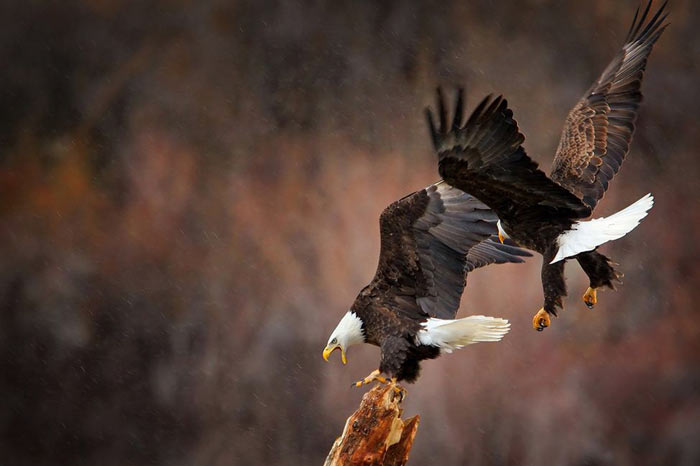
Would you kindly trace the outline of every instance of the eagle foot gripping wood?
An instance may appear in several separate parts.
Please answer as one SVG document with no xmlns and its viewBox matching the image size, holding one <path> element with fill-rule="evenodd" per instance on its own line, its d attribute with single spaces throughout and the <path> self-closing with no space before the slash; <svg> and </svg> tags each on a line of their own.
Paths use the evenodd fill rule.
<svg viewBox="0 0 700 466">
<path fill-rule="evenodd" d="M 383 384 L 387 384 L 390 382 L 385 377 L 381 376 L 381 373 L 379 369 L 375 369 L 377 370 L 372 371 L 368 376 L 352 384 L 351 387 L 362 387 L 363 385 L 367 385 L 375 381 Z M 395 380 L 392 381 L 395 382 Z"/>
</svg>

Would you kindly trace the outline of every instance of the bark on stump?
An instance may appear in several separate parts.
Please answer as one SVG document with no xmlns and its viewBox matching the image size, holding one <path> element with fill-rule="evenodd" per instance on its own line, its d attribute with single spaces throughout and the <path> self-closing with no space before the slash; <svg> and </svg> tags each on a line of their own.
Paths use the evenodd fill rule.
<svg viewBox="0 0 700 466">
<path fill-rule="evenodd" d="M 348 418 L 342 434 L 333 445 L 324 466 L 348 466 L 353 465 L 376 466 L 400 466 L 406 464 L 419 423 L 419 415 L 406 420 L 400 418 L 402 411 L 399 406 L 403 396 L 396 393 L 392 384 L 376 386 L 363 396 L 359 409 Z"/>
</svg>

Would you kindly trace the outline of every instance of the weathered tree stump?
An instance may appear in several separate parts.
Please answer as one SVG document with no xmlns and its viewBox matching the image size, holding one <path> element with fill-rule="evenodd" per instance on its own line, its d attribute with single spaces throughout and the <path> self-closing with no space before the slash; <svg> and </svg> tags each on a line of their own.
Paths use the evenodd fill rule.
<svg viewBox="0 0 700 466">
<path fill-rule="evenodd" d="M 376 386 L 363 396 L 359 409 L 348 418 L 341 436 L 334 443 L 323 466 L 346 466 L 353 465 L 376 466 L 400 466 L 406 464 L 419 423 L 419 415 L 406 420 L 401 419 L 402 410 L 399 406 L 403 398 L 402 394 L 396 393 L 394 384 Z"/>
</svg>

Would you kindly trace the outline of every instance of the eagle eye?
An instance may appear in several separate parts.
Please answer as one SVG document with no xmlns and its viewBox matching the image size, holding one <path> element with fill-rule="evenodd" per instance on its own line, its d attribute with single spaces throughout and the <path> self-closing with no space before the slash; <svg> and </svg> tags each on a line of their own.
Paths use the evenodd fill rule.
<svg viewBox="0 0 700 466">
<path fill-rule="evenodd" d="M 331 344 L 337 344 L 337 338 L 333 338 L 331 341 Z"/>
</svg>

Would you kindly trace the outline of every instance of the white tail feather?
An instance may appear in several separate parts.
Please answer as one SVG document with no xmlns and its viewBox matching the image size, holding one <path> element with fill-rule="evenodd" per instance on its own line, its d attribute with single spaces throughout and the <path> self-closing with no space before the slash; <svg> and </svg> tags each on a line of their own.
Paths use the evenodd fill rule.
<svg viewBox="0 0 700 466">
<path fill-rule="evenodd" d="M 480 342 L 499 342 L 510 329 L 510 325 L 507 319 L 476 315 L 454 320 L 431 318 L 422 324 L 424 328 L 418 332 L 418 343 L 425 345 L 438 346 L 445 352 L 450 353 L 467 345 Z"/>
<path fill-rule="evenodd" d="M 561 234 L 558 239 L 559 249 L 555 257 L 550 263 L 554 263 L 582 252 L 589 251 L 606 242 L 621 238 L 635 228 L 647 214 L 654 204 L 654 197 L 648 194 L 626 208 L 610 216 L 582 222 L 576 222 L 571 229 Z"/>
</svg>

